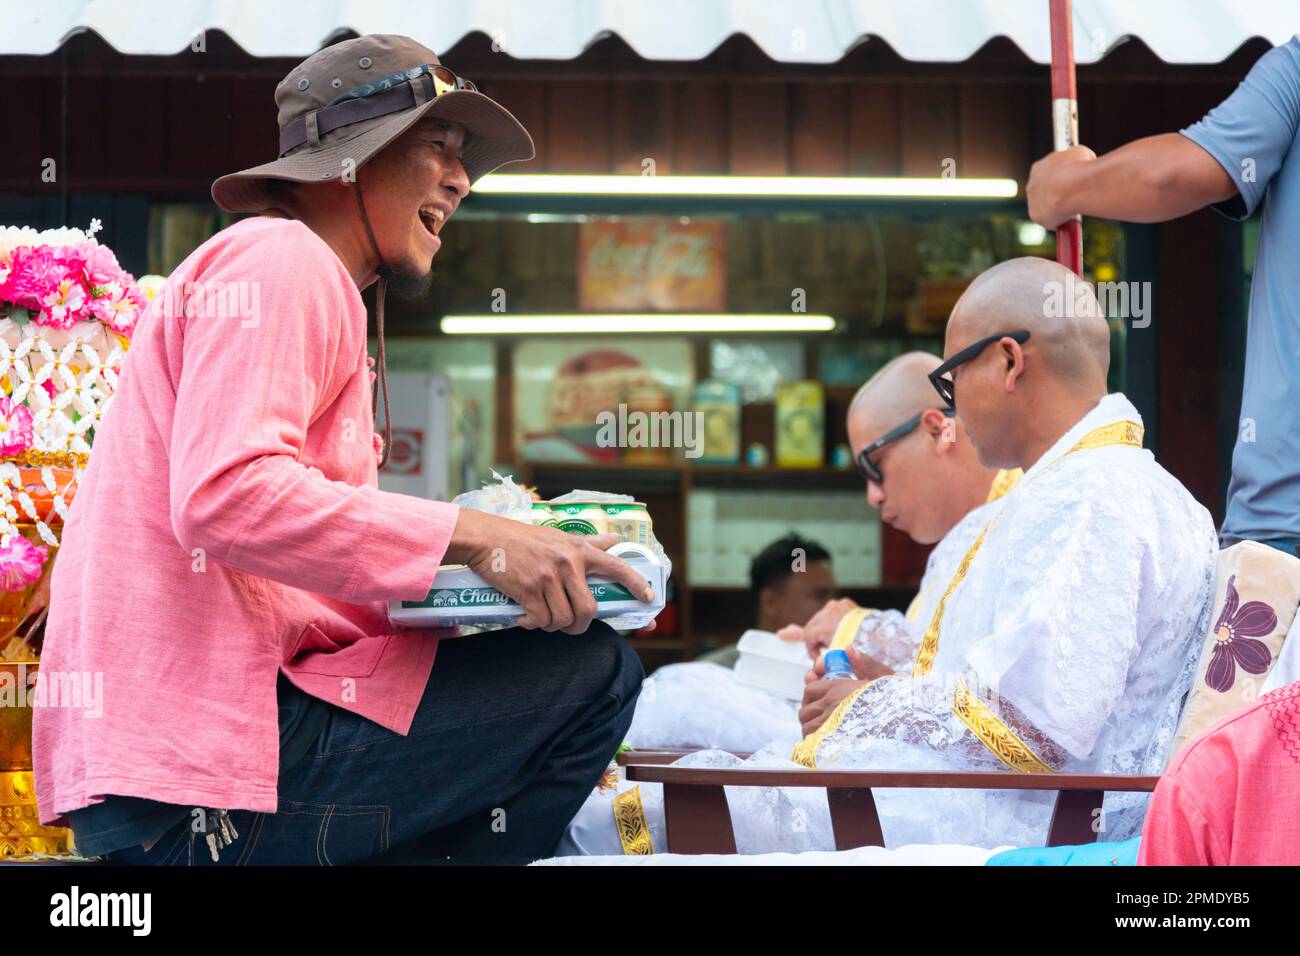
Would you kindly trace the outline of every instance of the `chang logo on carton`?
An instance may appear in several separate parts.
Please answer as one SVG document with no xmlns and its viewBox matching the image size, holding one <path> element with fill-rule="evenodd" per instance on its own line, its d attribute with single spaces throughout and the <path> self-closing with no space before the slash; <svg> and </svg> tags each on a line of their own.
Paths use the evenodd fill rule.
<svg viewBox="0 0 1300 956">
<path fill-rule="evenodd" d="M 459 593 L 459 601 L 460 605 L 488 604 L 493 605 L 502 603 L 503 599 L 501 592 L 491 588 L 462 588 Z"/>
<path fill-rule="evenodd" d="M 456 592 L 448 590 L 440 590 L 433 595 L 426 604 L 430 607 L 451 607 L 458 606 L 460 602 Z"/>
</svg>

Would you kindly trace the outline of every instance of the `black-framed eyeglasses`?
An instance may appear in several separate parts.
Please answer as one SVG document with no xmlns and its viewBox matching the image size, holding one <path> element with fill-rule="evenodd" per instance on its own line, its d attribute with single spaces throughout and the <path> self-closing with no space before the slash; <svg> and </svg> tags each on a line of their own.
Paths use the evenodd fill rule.
<svg viewBox="0 0 1300 956">
<path fill-rule="evenodd" d="M 870 456 L 885 446 L 906 436 L 916 429 L 923 417 L 924 412 L 917 414 L 900 425 L 890 430 L 878 439 L 862 449 L 857 456 L 857 465 L 865 478 L 878 484 L 883 483 L 883 475 L 878 465 L 871 460 Z M 955 410 L 950 408 L 940 410 L 949 419 L 955 415 Z"/>
<path fill-rule="evenodd" d="M 949 409 L 955 409 L 955 385 L 950 373 L 961 365 L 971 361 L 980 355 L 986 347 L 1004 338 L 1010 338 L 1021 344 L 1030 339 L 1030 332 L 1026 330 L 1002 332 L 981 339 L 960 351 L 945 361 L 928 375 L 929 380 Z"/>
<path fill-rule="evenodd" d="M 403 83 L 414 81 L 427 74 L 433 81 L 433 97 L 454 90 L 466 90 L 477 92 L 477 87 L 472 81 L 462 78 L 444 65 L 421 65 L 386 75 L 370 82 L 353 88 L 338 96 L 326 104 L 326 109 L 347 100 L 364 98 L 393 88 Z"/>
</svg>

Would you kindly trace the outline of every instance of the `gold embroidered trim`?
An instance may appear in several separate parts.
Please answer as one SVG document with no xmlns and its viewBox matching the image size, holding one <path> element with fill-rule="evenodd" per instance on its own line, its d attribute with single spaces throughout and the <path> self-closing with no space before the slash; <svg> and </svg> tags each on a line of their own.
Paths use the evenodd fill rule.
<svg viewBox="0 0 1300 956">
<path fill-rule="evenodd" d="M 845 615 L 841 620 L 834 634 L 828 650 L 843 650 L 852 644 L 857 635 L 862 623 L 869 614 L 873 613 L 873 609 L 858 608 Z"/>
<path fill-rule="evenodd" d="M 905 619 L 910 622 L 914 621 L 918 615 L 924 597 L 929 591 L 933 585 L 931 583 L 917 593 L 909 604 L 905 614 Z"/>
<path fill-rule="evenodd" d="M 1053 768 L 1046 763 L 998 717 L 984 701 L 970 692 L 962 681 L 958 680 L 952 709 L 955 715 L 1009 768 L 1022 773 L 1035 772 L 1055 772 Z"/>
<path fill-rule="evenodd" d="M 1144 433 L 1143 426 L 1130 420 L 1122 420 L 1093 430 L 1078 441 L 1066 454 L 1076 451 L 1115 445 L 1126 445 L 1142 448 Z"/>
<path fill-rule="evenodd" d="M 919 648 L 911 676 L 915 678 L 926 675 L 931 669 L 938 650 L 940 632 L 946 603 L 965 578 L 973 560 L 989 530 L 987 525 L 962 559 L 954 575 L 937 604 L 930 623 L 926 630 Z"/>
<path fill-rule="evenodd" d="M 649 829 L 646 822 L 644 809 L 639 786 L 615 795 L 612 804 L 615 823 L 624 855 L 652 855 L 654 851 Z"/>
<path fill-rule="evenodd" d="M 1039 767 L 1031 768 L 1052 771 L 982 703 L 967 692 L 966 696 L 972 701 L 966 711 L 976 723 L 966 719 L 954 703 L 954 710 L 967 726 L 1002 759 L 1015 769 L 1022 769 L 1009 761 L 990 740 L 997 742 L 1008 755 L 1025 763 L 1036 761 Z M 974 558 L 991 527 L 991 523 L 982 532 L 963 558 L 952 580 L 939 600 L 918 652 L 912 676 L 922 676 L 930 671 L 937 653 L 945 603 L 964 579 Z M 1140 424 L 1126 420 L 1095 428 L 1048 466 L 1052 466 L 1072 452 L 1118 444 L 1141 447 L 1144 430 Z M 815 770 L 817 753 L 823 740 L 837 729 L 852 706 L 870 684 L 866 684 L 846 697 L 817 731 L 802 740 L 793 748 L 791 760 Z M 995 478 L 990 500 L 1003 496 L 1018 483 L 1024 473 L 1017 469 L 1001 471 Z M 991 735 L 988 739 L 981 735 L 981 728 Z M 958 696 L 965 690 L 964 684 L 959 684 Z M 1023 753 L 1015 750 L 1017 743 Z"/>
<path fill-rule="evenodd" d="M 929 672 L 937 655 L 943 615 L 947 601 L 966 576 L 970 565 L 992 525 L 991 523 L 982 532 L 960 563 L 954 577 L 937 604 L 918 651 L 912 673 L 913 677 L 923 676 Z M 1073 452 L 1113 445 L 1130 445 L 1141 448 L 1144 431 L 1143 426 L 1130 420 L 1123 420 L 1093 429 L 1047 467 L 1051 467 Z M 1013 472 L 1003 471 L 994 479 L 994 487 L 1010 482 L 1002 491 L 1003 496 L 1019 481 L 1020 475 L 1013 480 L 1008 477 Z"/>
<path fill-rule="evenodd" d="M 1019 469 L 1006 469 L 998 471 L 993 480 L 990 491 L 985 503 L 990 503 L 1003 497 L 1013 489 L 1023 475 L 1023 471 Z"/>
<path fill-rule="evenodd" d="M 823 740 L 837 729 L 851 707 L 861 694 L 870 686 L 869 682 L 853 692 L 842 701 L 818 729 L 794 746 L 791 757 L 791 761 L 815 770 L 817 752 Z"/>
</svg>

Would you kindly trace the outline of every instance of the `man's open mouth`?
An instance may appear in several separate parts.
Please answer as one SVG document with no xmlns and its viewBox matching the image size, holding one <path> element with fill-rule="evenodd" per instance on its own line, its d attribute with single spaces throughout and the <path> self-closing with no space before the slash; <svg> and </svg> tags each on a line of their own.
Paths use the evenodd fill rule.
<svg viewBox="0 0 1300 956">
<path fill-rule="evenodd" d="M 437 236 L 447 216 L 446 211 L 440 207 L 434 206 L 426 206 L 419 209 L 419 218 L 425 229 L 432 235 Z"/>
</svg>

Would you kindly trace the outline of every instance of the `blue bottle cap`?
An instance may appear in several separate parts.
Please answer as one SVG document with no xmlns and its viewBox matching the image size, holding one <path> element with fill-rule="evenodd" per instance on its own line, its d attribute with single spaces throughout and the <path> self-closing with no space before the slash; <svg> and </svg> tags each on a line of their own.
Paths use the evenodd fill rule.
<svg viewBox="0 0 1300 956">
<path fill-rule="evenodd" d="M 826 674 L 837 673 L 853 673 L 853 667 L 845 650 L 830 650 L 825 655 L 823 661 Z"/>
</svg>

